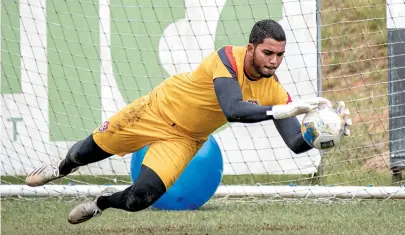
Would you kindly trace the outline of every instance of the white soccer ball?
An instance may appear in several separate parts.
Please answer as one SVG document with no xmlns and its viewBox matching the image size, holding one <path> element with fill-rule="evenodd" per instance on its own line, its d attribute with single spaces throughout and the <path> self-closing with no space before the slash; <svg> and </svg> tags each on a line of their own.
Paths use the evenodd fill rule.
<svg viewBox="0 0 405 235">
<path fill-rule="evenodd" d="M 319 150 L 326 149 L 334 147 L 339 146 L 341 139 L 344 134 L 344 122 L 341 117 L 337 114 L 336 110 L 329 108 L 322 109 L 317 109 L 310 112 L 305 115 L 302 122 L 301 127 L 302 136 L 307 143 L 311 146 Z"/>
</svg>

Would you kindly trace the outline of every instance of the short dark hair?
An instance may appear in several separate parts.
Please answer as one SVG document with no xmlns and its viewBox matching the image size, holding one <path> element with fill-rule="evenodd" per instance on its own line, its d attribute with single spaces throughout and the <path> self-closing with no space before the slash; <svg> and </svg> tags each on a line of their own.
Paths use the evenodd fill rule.
<svg viewBox="0 0 405 235">
<path fill-rule="evenodd" d="M 277 22 L 273 20 L 269 19 L 267 19 L 256 22 L 251 31 L 249 39 L 249 43 L 251 43 L 255 45 L 263 43 L 264 39 L 268 38 L 272 38 L 273 39 L 280 42 L 282 41 L 286 41 L 286 38 L 285 33 L 281 25 Z"/>
</svg>

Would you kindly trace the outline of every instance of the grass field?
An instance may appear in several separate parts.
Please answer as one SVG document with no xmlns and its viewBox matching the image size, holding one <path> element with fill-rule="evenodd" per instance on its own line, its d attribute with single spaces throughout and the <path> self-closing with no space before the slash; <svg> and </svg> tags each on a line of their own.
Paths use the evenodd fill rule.
<svg viewBox="0 0 405 235">
<path fill-rule="evenodd" d="M 247 198 L 235 199 L 215 198 L 197 211 L 169 212 L 150 209 L 137 213 L 130 213 L 112 209 L 107 211 L 100 217 L 83 224 L 73 226 L 67 223 L 66 218 L 73 206 L 85 200 L 84 198 L 3 198 L 1 202 L 1 234 L 10 235 L 39 234 L 43 235 L 64 234 L 323 234 L 371 234 L 388 235 L 405 234 L 405 200 L 352 200 L 320 199 L 316 200 L 304 199 L 255 199 Z M 389 169 L 388 154 L 389 141 L 388 136 L 387 59 L 385 0 L 331 0 L 321 1 L 322 37 L 322 95 L 333 101 L 344 100 L 351 111 L 354 124 L 352 128 L 353 137 L 346 139 L 340 150 L 325 153 L 323 160 L 323 185 L 391 185 L 392 181 Z M 224 177 L 222 184 L 249 184 L 262 183 L 270 185 L 285 185 L 291 183 L 299 185 L 311 185 L 320 183 L 315 179 L 305 175 L 289 176 L 249 176 Z M 54 182 L 58 184 L 75 183 L 105 184 L 122 183 L 131 183 L 128 176 L 106 176 L 100 177 L 74 176 Z M 1 178 L 2 184 L 23 184 L 24 176 L 18 177 L 7 176 Z M 404 181 L 397 183 L 403 185 Z"/>
<path fill-rule="evenodd" d="M 315 234 L 323 235 L 334 234 L 357 234 L 399 235 L 405 233 L 405 200 L 388 200 L 384 201 L 370 200 L 359 201 L 351 200 L 318 200 L 314 201 L 309 199 L 287 200 L 269 200 L 251 199 L 247 200 L 225 199 L 214 199 L 197 211 L 183 211 L 179 212 L 150 209 L 135 213 L 131 213 L 112 209 L 106 211 L 100 216 L 80 225 L 69 225 L 65 218 L 73 206 L 86 199 L 67 199 L 47 198 L 32 200 L 10 199 L 2 200 L 2 235 L 26 235 L 37 234 L 46 235 L 81 234 L 85 235 L 100 234 L 207 234 Z"/>
</svg>

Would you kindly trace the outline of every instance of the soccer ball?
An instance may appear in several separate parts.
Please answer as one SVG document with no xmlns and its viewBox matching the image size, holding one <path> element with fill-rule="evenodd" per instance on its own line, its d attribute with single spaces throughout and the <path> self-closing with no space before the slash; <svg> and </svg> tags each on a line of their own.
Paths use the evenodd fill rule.
<svg viewBox="0 0 405 235">
<path fill-rule="evenodd" d="M 306 114 L 303 119 L 301 126 L 302 135 L 305 141 L 311 146 L 317 149 L 326 149 L 338 146 L 344 133 L 344 123 L 341 117 L 337 114 L 336 110 L 329 108 L 324 108 L 322 109 L 316 109 Z"/>
</svg>

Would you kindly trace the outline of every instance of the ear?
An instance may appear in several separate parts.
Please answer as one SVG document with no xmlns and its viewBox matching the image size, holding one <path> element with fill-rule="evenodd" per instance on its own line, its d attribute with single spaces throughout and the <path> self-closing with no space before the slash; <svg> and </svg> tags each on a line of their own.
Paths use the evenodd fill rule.
<svg viewBox="0 0 405 235">
<path fill-rule="evenodd" d="M 252 43 L 248 43 L 247 48 L 247 53 L 251 56 L 253 56 L 255 47 Z"/>
</svg>

